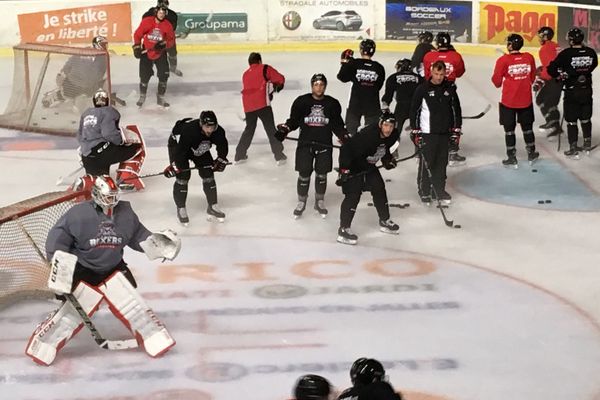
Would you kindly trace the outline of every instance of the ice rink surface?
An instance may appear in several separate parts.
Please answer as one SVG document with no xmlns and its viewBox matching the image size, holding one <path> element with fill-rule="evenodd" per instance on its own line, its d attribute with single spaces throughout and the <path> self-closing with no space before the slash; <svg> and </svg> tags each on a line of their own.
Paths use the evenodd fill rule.
<svg viewBox="0 0 600 400">
<path fill-rule="evenodd" d="M 379 232 L 375 210 L 368 205 L 371 196 L 365 192 L 352 226 L 360 241 L 355 247 L 335 243 L 342 195 L 331 174 L 326 199 L 330 215 L 324 220 L 312 211 L 313 187 L 304 217 L 294 221 L 296 177 L 293 166 L 295 142 L 285 141 L 288 164 L 276 166 L 260 123 L 246 164 L 231 166 L 216 176 L 220 206 L 227 215 L 225 224 L 206 222 L 206 203 L 198 175 L 191 177 L 187 207 L 192 222 L 188 228 L 177 225 L 171 181 L 161 176 L 147 179 L 145 192 L 125 195 L 149 230 L 173 228 L 183 237 L 183 249 L 174 263 L 155 263 L 132 251 L 125 255 L 137 278 L 140 291 L 177 340 L 177 345 L 162 358 L 154 360 L 138 349 L 118 352 L 98 349 L 84 328 L 59 354 L 52 367 L 39 367 L 23 355 L 27 340 L 37 324 L 57 305 L 49 302 L 25 303 L 0 311 L 0 398 L 24 400 L 127 399 L 273 400 L 288 398 L 296 377 L 306 373 L 324 374 L 339 390 L 350 385 L 348 371 L 352 361 L 364 355 L 383 361 L 392 384 L 410 400 L 543 400 L 550 398 L 600 400 L 600 249 L 600 157 L 598 151 L 578 161 L 567 160 L 536 128 L 536 142 L 542 158 L 534 167 L 528 166 L 522 134 L 517 131 L 519 170 L 505 170 L 499 162 L 505 156 L 503 131 L 498 124 L 497 108 L 500 92 L 489 82 L 495 59 L 482 56 L 465 56 L 467 74 L 457 82 L 464 115 L 475 115 L 491 103 L 493 109 L 480 120 L 464 120 L 461 153 L 468 157 L 466 166 L 448 168 L 448 190 L 454 197 L 446 215 L 463 229 L 446 228 L 437 209 L 421 206 L 416 191 L 416 163 L 410 159 L 391 171 L 384 171 L 390 204 L 411 204 L 408 208 L 391 207 L 392 219 L 401 226 L 398 237 Z M 137 124 L 146 138 L 148 153 L 142 173 L 161 172 L 168 162 L 166 140 L 176 119 L 198 116 L 202 109 L 213 109 L 228 134 L 231 160 L 243 126 L 240 94 L 242 73 L 247 67 L 247 54 L 180 55 L 179 65 L 185 77 L 169 79 L 169 110 L 158 110 L 155 104 L 156 79 L 151 80 L 148 101 L 142 110 L 136 109 L 137 67 L 134 57 L 112 57 L 113 87 L 129 104 L 121 110 L 123 124 Z M 75 139 L 0 130 L 0 165 L 2 169 L 2 206 L 55 189 L 57 178 L 78 168 Z M 287 76 L 286 88 L 273 100 L 276 123 L 283 122 L 295 97 L 308 91 L 311 74 L 323 71 L 330 81 L 326 92 L 347 104 L 350 85 L 336 81 L 339 53 L 264 53 L 263 60 Z M 101 331 L 113 338 L 128 338 L 126 330 L 104 309 L 94 317 Z M 0 89 L 10 94 L 12 60 L 1 59 Z M 395 61 L 409 54 L 377 53 L 375 58 L 392 74 Z M 410 155 L 412 147 L 404 133 L 399 154 Z M 536 108 L 536 127 L 543 121 Z M 6 94 L 0 101 L 1 109 L 9 99 Z M 593 124 L 600 126 L 597 112 Z"/>
</svg>

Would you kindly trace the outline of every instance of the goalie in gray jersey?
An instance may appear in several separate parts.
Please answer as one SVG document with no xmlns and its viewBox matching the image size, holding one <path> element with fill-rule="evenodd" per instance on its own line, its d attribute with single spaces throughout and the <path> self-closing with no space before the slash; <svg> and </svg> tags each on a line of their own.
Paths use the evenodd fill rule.
<svg viewBox="0 0 600 400">
<path fill-rule="evenodd" d="M 113 314 L 124 323 L 147 353 L 153 357 L 159 357 L 176 343 L 164 326 L 136 291 L 137 284 L 123 257 L 124 248 L 128 246 L 134 250 L 145 253 L 149 259 L 162 258 L 172 260 L 178 254 L 181 243 L 175 232 L 169 230 L 152 233 L 142 224 L 128 202 L 119 200 L 119 189 L 111 177 L 104 175 L 96 178 L 92 190 L 92 200 L 77 204 L 67 211 L 50 230 L 46 242 L 46 251 L 53 267 L 48 287 L 57 294 L 72 293 L 79 302 L 86 313 L 91 317 L 104 299 Z M 35 330 L 27 346 L 26 354 L 39 364 L 50 365 L 54 360 L 57 353 L 81 328 L 82 321 L 71 302 L 66 302 Z"/>
<path fill-rule="evenodd" d="M 78 97 L 83 95 L 87 98 L 91 97 L 98 88 L 104 87 L 105 77 L 107 66 L 107 58 L 95 56 L 83 56 L 75 55 L 70 57 L 56 77 L 57 88 L 44 94 L 42 98 L 42 106 L 46 108 L 50 107 L 54 107 L 68 99 L 74 100 Z M 92 48 L 103 51 L 107 51 L 108 42 L 106 38 L 102 36 L 95 36 L 92 41 Z"/>
</svg>

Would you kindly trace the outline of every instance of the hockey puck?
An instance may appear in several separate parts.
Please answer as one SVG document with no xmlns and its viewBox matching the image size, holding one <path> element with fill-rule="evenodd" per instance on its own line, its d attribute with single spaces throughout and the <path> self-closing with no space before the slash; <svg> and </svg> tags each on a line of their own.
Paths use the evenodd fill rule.
<svg viewBox="0 0 600 400">
<path fill-rule="evenodd" d="M 454 225 L 454 228 L 459 229 L 463 228 L 462 227 L 461 225 Z"/>
<path fill-rule="evenodd" d="M 385 182 L 390 182 L 393 180 L 389 179 L 385 179 Z"/>
<path fill-rule="evenodd" d="M 545 203 L 548 204 L 552 203 L 552 201 L 550 200 L 545 200 Z"/>
<path fill-rule="evenodd" d="M 538 200 L 538 204 L 543 204 L 546 202 L 543 200 Z"/>
<path fill-rule="evenodd" d="M 537 173 L 539 171 L 537 169 L 533 169 L 531 170 L 533 173 Z"/>
</svg>

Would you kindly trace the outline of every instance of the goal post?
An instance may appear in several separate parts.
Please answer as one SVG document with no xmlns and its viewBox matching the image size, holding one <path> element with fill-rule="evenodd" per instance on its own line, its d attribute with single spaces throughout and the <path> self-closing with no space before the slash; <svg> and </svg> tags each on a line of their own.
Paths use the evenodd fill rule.
<svg viewBox="0 0 600 400">
<path fill-rule="evenodd" d="M 0 117 L 0 127 L 65 136 L 74 136 L 77 131 L 81 113 L 87 108 L 92 106 L 92 96 L 97 89 L 102 88 L 111 96 L 110 57 L 108 51 L 99 49 L 43 44 L 25 43 L 13 47 L 14 57 L 13 81 L 10 99 L 4 112 Z"/>
<path fill-rule="evenodd" d="M 46 239 L 49 231 L 56 223 L 63 214 L 75 204 L 83 200 L 88 192 L 77 192 L 61 191 L 43 194 L 11 205 L 0 208 L 0 309 L 24 298 L 47 298 L 53 295 L 47 287 L 47 281 L 49 274 L 49 269 L 45 261 L 41 259 L 22 229 L 27 231 L 36 245 L 44 252 Z"/>
</svg>

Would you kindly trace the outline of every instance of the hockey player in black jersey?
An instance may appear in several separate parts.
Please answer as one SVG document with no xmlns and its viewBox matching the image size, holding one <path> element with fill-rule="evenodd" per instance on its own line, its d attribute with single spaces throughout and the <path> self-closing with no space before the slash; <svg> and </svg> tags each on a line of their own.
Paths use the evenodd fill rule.
<svg viewBox="0 0 600 400">
<path fill-rule="evenodd" d="M 389 76 L 385 83 L 385 90 L 380 107 L 384 110 L 388 110 L 393 99 L 397 100 L 394 110 L 394 114 L 396 118 L 398 131 L 401 132 L 405 121 L 408 119 L 410 106 L 413 95 L 416 88 L 422 81 L 421 76 L 413 72 L 411 68 L 411 60 L 407 59 L 400 59 L 395 66 L 397 72 Z"/>
<path fill-rule="evenodd" d="M 570 148 L 563 153 L 569 158 L 578 158 L 580 149 L 578 146 L 578 128 L 577 121 L 580 120 L 583 137 L 583 150 L 589 152 L 592 148 L 591 140 L 592 130 L 592 124 L 591 120 L 593 107 L 592 71 L 598 66 L 598 59 L 596 51 L 583 44 L 584 34 L 580 28 L 573 28 L 568 31 L 567 36 L 570 47 L 561 51 L 555 59 L 547 66 L 548 75 L 562 80 L 564 93 L 563 106 L 564 117 L 567 124 L 567 132 Z"/>
<path fill-rule="evenodd" d="M 278 124 L 275 137 L 282 142 L 290 131 L 300 128 L 295 160 L 295 168 L 299 175 L 297 185 L 298 203 L 293 213 L 296 218 L 300 217 L 305 209 L 308 196 L 311 174 L 315 171 L 315 210 L 324 218 L 328 212 L 323 201 L 327 184 L 327 174 L 332 171 L 332 132 L 342 143 L 348 136 L 341 114 L 341 106 L 338 100 L 325 94 L 327 80 L 324 74 L 318 73 L 311 77 L 311 92 L 298 97 L 292 105 L 289 118 L 282 124 Z"/>
<path fill-rule="evenodd" d="M 169 0 L 158 0 L 156 7 L 155 7 L 151 7 L 147 12 L 143 14 L 142 18 L 155 15 L 156 9 L 158 7 L 163 7 L 167 9 L 166 19 L 172 26 L 174 31 L 176 31 L 178 23 L 178 19 L 177 12 L 169 8 Z M 170 72 L 182 78 L 183 74 L 177 67 L 178 63 L 176 42 L 172 47 L 167 49 L 167 55 L 169 66 Z"/>
<path fill-rule="evenodd" d="M 446 69 L 444 61 L 438 60 L 431 66 L 431 78 L 420 85 L 416 90 L 411 105 L 410 114 L 411 136 L 414 142 L 421 150 L 421 155 L 417 180 L 419 196 L 424 204 L 429 205 L 433 195 L 438 194 L 441 204 L 450 204 L 451 196 L 446 191 L 446 170 L 448 163 L 448 151 L 449 141 L 452 136 L 460 136 L 462 121 L 460 102 L 456 92 L 456 86 L 445 77 Z M 431 181 L 425 168 L 428 168 L 432 176 Z"/>
<path fill-rule="evenodd" d="M 336 78 L 342 82 L 352 82 L 352 87 L 348 107 L 346 113 L 346 126 L 350 134 L 355 135 L 360 125 L 361 118 L 364 117 L 365 126 L 376 122 L 380 112 L 379 91 L 383 87 L 385 80 L 385 70 L 383 66 L 372 58 L 376 49 L 376 45 L 374 41 L 370 39 L 366 39 L 360 42 L 360 50 L 361 58 L 353 59 L 353 50 L 347 49 L 342 52 L 341 59 L 341 66 Z"/>
<path fill-rule="evenodd" d="M 394 115 L 389 112 L 382 112 L 378 123 L 368 125 L 341 146 L 339 160 L 339 177 L 336 182 L 341 188 L 345 196 L 340 208 L 340 224 L 337 241 L 346 244 L 356 244 L 359 237 L 350 230 L 355 212 L 363 191 L 370 191 L 379 219 L 380 230 L 385 233 L 397 234 L 400 227 L 390 219 L 388 200 L 384 181 L 379 170 L 375 165 L 380 161 L 386 169 L 393 169 L 398 164 L 389 151 L 392 144 L 396 142 L 399 136 Z"/>
<path fill-rule="evenodd" d="M 191 174 L 189 161 L 193 162 L 202 180 L 203 189 L 208 203 L 207 212 L 209 220 L 215 218 L 220 222 L 224 222 L 225 214 L 217 207 L 217 189 L 213 171 L 222 172 L 229 163 L 227 159 L 228 145 L 224 129 L 218 125 L 217 118 L 213 111 L 208 110 L 201 112 L 199 119 L 178 121 L 174 127 L 168 142 L 170 164 L 164 169 L 164 175 L 169 178 L 174 177 L 176 178 L 173 188 L 173 195 L 177 210 L 177 215 L 180 222 L 185 225 L 189 222 L 186 206 L 186 202 L 188 190 L 188 184 Z M 217 147 L 217 158 L 213 159 L 210 150 L 213 144 Z"/>
<path fill-rule="evenodd" d="M 416 46 L 411 59 L 411 66 L 414 72 L 415 72 L 421 76 L 424 77 L 425 74 L 423 66 L 423 59 L 426 54 L 431 51 L 435 49 L 432 44 L 433 40 L 433 35 L 430 31 L 426 31 L 419 34 L 417 38 L 418 42 L 417 46 Z"/>
<path fill-rule="evenodd" d="M 332 389 L 330 382 L 320 375 L 308 374 L 300 377 L 296 382 L 293 393 L 294 397 L 294 400 L 329 400 Z"/>
<path fill-rule="evenodd" d="M 353 364 L 350 370 L 351 381 L 353 386 L 345 390 L 339 395 L 338 400 L 402 400 L 403 398 L 401 394 L 395 392 L 392 386 L 385 379 L 385 371 L 383 365 L 375 359 L 365 358 L 359 358 Z"/>
</svg>

